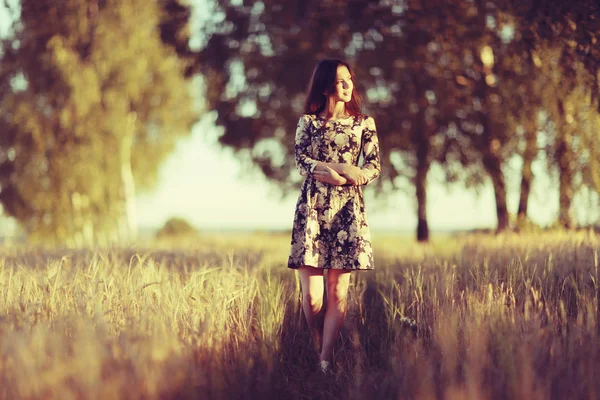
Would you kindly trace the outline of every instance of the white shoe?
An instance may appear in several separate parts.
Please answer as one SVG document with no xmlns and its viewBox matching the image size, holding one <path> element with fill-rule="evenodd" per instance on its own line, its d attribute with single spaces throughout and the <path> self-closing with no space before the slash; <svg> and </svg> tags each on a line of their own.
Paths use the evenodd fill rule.
<svg viewBox="0 0 600 400">
<path fill-rule="evenodd" d="M 322 360 L 321 362 L 320 360 L 318 367 L 319 371 L 325 375 L 333 375 L 333 369 L 332 364 L 330 361 Z"/>
</svg>

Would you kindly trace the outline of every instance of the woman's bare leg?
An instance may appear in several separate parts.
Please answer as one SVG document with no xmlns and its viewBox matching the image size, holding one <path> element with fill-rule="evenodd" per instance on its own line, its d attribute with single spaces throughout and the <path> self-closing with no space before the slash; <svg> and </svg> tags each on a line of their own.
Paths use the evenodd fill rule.
<svg viewBox="0 0 600 400">
<path fill-rule="evenodd" d="M 302 305 L 306 320 L 310 330 L 316 353 L 321 353 L 321 349 L 323 334 L 323 307 L 324 287 L 323 270 L 309 266 L 303 266 L 298 269 L 300 277 L 302 292 Z"/>
<path fill-rule="evenodd" d="M 320 360 L 333 361 L 333 349 L 335 345 L 341 325 L 345 316 L 347 308 L 347 298 L 350 275 L 350 270 L 339 270 L 329 269 L 327 275 L 327 303 L 326 312 L 324 320 L 323 337 L 323 343 Z"/>
</svg>

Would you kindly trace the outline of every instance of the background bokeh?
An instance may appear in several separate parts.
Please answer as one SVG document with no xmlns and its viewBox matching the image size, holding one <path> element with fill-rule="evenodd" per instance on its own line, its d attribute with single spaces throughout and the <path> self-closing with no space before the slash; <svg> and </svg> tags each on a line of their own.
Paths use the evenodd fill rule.
<svg viewBox="0 0 600 400">
<path fill-rule="evenodd" d="M 571 228 L 596 224 L 598 217 L 598 74 L 599 56 L 597 6 L 593 1 L 440 1 L 159 1 L 154 3 L 111 1 L 6 1 L 0 2 L 1 63 L 0 68 L 0 233 L 48 243 L 76 245 L 128 241 L 161 228 L 171 217 L 183 217 L 200 230 L 289 230 L 300 177 L 294 167 L 293 140 L 305 89 L 316 61 L 324 57 L 345 58 L 354 68 L 366 111 L 375 117 L 383 151 L 383 174 L 377 183 L 366 189 L 370 222 L 374 231 L 417 231 L 418 240 L 428 240 L 430 230 Z"/>
</svg>

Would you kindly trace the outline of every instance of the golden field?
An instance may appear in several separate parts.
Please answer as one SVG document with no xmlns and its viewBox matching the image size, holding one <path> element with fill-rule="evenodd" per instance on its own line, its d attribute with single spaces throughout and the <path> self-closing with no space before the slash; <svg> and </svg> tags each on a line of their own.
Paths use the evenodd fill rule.
<svg viewBox="0 0 600 400">
<path fill-rule="evenodd" d="M 436 237 L 430 245 L 420 245 L 405 237 L 374 235 L 376 270 L 352 273 L 348 313 L 335 356 L 336 378 L 326 380 L 316 372 L 316 359 L 300 306 L 301 294 L 295 272 L 286 268 L 289 240 L 288 235 L 251 234 L 203 236 L 183 241 L 140 244 L 136 247 L 87 250 L 34 249 L 10 244 L 0 248 L 0 399 L 293 399 L 331 398 L 354 399 L 597 399 L 600 395 L 600 381 L 598 237 L 592 232 L 529 234 L 525 235 Z"/>
</svg>

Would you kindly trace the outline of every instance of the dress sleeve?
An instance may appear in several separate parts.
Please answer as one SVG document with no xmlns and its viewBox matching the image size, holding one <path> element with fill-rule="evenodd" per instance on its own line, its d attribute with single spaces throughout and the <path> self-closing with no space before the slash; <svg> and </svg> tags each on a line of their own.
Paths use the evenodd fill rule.
<svg viewBox="0 0 600 400">
<path fill-rule="evenodd" d="M 310 124 L 309 118 L 305 115 L 303 115 L 298 122 L 295 139 L 295 155 L 296 167 L 302 176 L 311 175 L 318 162 L 317 160 L 313 159 L 311 140 L 311 135 L 309 130 Z"/>
<path fill-rule="evenodd" d="M 370 184 L 374 180 L 379 177 L 381 169 L 380 160 L 379 143 L 376 130 L 375 122 L 372 117 L 368 117 L 365 119 L 362 136 L 362 141 L 363 163 L 361 169 L 366 175 L 368 179 L 366 185 Z"/>
</svg>

